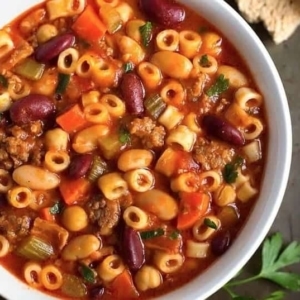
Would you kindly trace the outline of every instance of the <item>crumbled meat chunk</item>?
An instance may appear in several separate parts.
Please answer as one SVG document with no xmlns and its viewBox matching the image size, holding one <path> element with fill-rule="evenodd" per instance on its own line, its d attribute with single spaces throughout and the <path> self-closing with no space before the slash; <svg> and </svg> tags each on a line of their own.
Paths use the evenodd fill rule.
<svg viewBox="0 0 300 300">
<path fill-rule="evenodd" d="M 218 141 L 210 141 L 204 138 L 199 138 L 194 148 L 193 153 L 193 157 L 196 162 L 200 164 L 203 170 L 219 169 L 224 167 L 228 163 L 231 161 L 235 153 L 233 149 L 225 143 Z"/>
<path fill-rule="evenodd" d="M 130 133 L 140 138 L 142 143 L 145 148 L 151 149 L 161 147 L 164 145 L 164 138 L 166 134 L 166 132 L 163 126 L 156 126 L 156 125 L 155 121 L 154 121 L 148 117 L 141 118 L 143 119 L 137 118 L 135 119 L 130 123 L 129 128 Z"/>
<path fill-rule="evenodd" d="M 119 201 L 116 200 L 112 201 L 104 199 L 93 199 L 87 203 L 87 211 L 89 218 L 92 223 L 97 224 L 100 228 L 100 233 L 104 234 L 108 232 L 114 227 L 118 224 L 121 215 L 121 211 Z"/>
<path fill-rule="evenodd" d="M 0 234 L 3 234 L 10 242 L 10 243 L 14 244 L 24 237 L 28 235 L 29 233 L 32 218 L 28 215 L 21 215 L 19 211 L 17 215 L 10 210 L 3 210 L 1 211 L 0 212 Z"/>
<path fill-rule="evenodd" d="M 42 123 L 39 121 L 35 121 L 37 122 L 32 122 L 21 127 L 16 125 L 11 127 L 3 128 L 0 131 L 0 168 L 3 168 L 7 170 L 11 169 L 13 167 L 17 167 L 24 163 L 30 162 L 36 165 L 40 165 L 42 160 L 43 152 L 42 150 L 43 146 L 42 142 L 39 137 L 43 131 Z"/>
</svg>

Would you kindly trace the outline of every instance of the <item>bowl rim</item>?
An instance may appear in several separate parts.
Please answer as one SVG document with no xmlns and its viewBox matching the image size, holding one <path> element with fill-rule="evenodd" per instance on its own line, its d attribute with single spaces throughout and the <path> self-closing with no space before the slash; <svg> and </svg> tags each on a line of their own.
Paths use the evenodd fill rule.
<svg viewBox="0 0 300 300">
<path fill-rule="evenodd" d="M 270 229 L 280 208 L 288 180 L 292 154 L 292 129 L 288 103 L 284 88 L 278 72 L 268 52 L 258 37 L 242 17 L 228 4 L 222 0 L 177 0 L 197 11 L 213 25 L 230 41 L 244 59 L 253 76 L 263 81 L 254 80 L 267 101 L 266 111 L 268 123 L 273 125 L 268 143 L 268 157 L 265 169 L 264 180 L 268 175 L 272 176 L 273 182 L 264 183 L 258 200 L 249 218 L 238 236 L 228 251 L 203 273 L 179 289 L 157 298 L 161 300 L 168 300 L 181 298 L 187 300 L 202 300 L 206 299 L 218 290 L 236 274 L 246 263 L 258 248 Z M 28 297 L 33 300 L 46 299 L 53 299 L 53 297 L 32 289 L 0 266 L 0 281 L 8 283 L 0 286 L 0 293 L 10 300 L 17 300 Z M 8 8 L 9 21 L 6 17 L 3 25 L 17 16 L 27 8 L 43 1 L 39 0 L 17 0 L 20 2 L 16 9 Z M 274 108 L 271 104 L 271 98 L 276 100 Z M 269 121 L 276 115 L 276 122 Z M 14 288 L 16 284 L 21 288 Z M 217 11 L 214 6 L 218 6 Z M 242 237 L 247 235 L 247 239 Z"/>
</svg>

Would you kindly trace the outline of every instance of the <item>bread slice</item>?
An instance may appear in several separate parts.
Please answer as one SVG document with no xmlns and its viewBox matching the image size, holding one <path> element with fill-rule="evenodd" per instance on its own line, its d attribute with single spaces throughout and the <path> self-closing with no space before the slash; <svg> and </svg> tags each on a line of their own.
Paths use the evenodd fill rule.
<svg viewBox="0 0 300 300">
<path fill-rule="evenodd" d="M 242 14 L 247 21 L 251 23 L 255 23 L 262 22 L 266 28 L 272 36 L 274 42 L 278 44 L 289 38 L 296 29 L 300 23 L 300 0 L 236 0 L 239 9 Z"/>
</svg>

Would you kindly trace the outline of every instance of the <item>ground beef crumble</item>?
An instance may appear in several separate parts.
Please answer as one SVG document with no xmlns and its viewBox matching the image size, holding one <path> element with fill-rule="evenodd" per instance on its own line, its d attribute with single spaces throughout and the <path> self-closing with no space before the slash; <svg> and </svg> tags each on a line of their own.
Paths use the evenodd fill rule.
<svg viewBox="0 0 300 300">
<path fill-rule="evenodd" d="M 100 234 L 104 234 L 108 232 L 117 225 L 121 216 L 121 210 L 119 202 L 117 200 L 113 201 L 107 200 L 103 198 L 101 199 L 93 199 L 89 201 L 86 205 L 87 213 L 91 223 L 99 225 Z"/>
<path fill-rule="evenodd" d="M 194 147 L 193 153 L 193 157 L 196 162 L 200 164 L 202 169 L 205 170 L 218 169 L 223 168 L 226 164 L 230 162 L 235 154 L 234 150 L 227 144 L 220 141 L 216 141 L 205 139 L 207 138 L 198 138 L 198 139 Z"/>
<path fill-rule="evenodd" d="M 150 149 L 162 147 L 164 144 L 164 140 L 166 133 L 165 128 L 162 126 L 157 126 L 155 121 L 148 117 L 143 117 L 145 118 L 137 118 L 132 121 L 129 126 L 129 130 L 131 134 L 136 136 L 141 139 L 141 141 L 144 147 Z"/>
<path fill-rule="evenodd" d="M 28 163 L 29 162 L 35 165 L 40 165 L 42 157 L 42 142 L 39 138 L 43 131 L 43 126 L 41 121 L 36 121 L 30 123 L 23 126 L 19 126 L 15 125 L 10 127 L 4 127 L 0 128 L 0 168 L 7 170 L 17 167 L 24 163 Z"/>
<path fill-rule="evenodd" d="M 1 210 L 0 213 L 0 234 L 2 234 L 9 240 L 11 244 L 15 244 L 20 240 L 29 234 L 32 223 L 33 215 L 23 214 L 22 214 L 21 210 L 19 210 L 17 216 L 15 212 L 8 210 Z"/>
</svg>

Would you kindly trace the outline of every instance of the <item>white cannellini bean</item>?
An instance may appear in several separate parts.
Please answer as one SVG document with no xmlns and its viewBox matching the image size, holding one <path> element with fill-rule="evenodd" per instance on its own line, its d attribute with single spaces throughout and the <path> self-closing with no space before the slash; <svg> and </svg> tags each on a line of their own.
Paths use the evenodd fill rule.
<svg viewBox="0 0 300 300">
<path fill-rule="evenodd" d="M 27 165 L 23 165 L 14 170 L 13 174 L 13 178 L 16 183 L 22 186 L 35 190 L 49 190 L 55 188 L 59 185 L 60 181 L 60 177 L 56 174 L 35 166 Z"/>
</svg>

